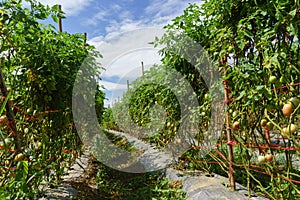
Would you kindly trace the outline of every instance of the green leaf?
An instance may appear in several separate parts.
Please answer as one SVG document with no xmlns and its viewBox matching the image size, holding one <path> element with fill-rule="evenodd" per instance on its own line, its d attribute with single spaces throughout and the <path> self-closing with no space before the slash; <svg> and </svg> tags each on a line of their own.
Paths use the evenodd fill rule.
<svg viewBox="0 0 300 200">
<path fill-rule="evenodd" d="M 22 161 L 23 169 L 23 181 L 25 182 L 27 178 L 28 172 L 28 161 L 24 160 Z"/>
<path fill-rule="evenodd" d="M 254 37 L 252 33 L 248 30 L 244 30 L 244 33 L 247 37 L 252 38 Z"/>
<path fill-rule="evenodd" d="M 5 108 L 9 98 L 10 98 L 11 94 L 11 92 L 10 90 L 6 98 L 5 99 L 5 100 L 2 104 L 0 110 L 0 114 L 1 116 Z"/>
<path fill-rule="evenodd" d="M 54 15 L 51 16 L 54 22 L 57 23 L 58 23 L 58 17 Z"/>
<path fill-rule="evenodd" d="M 246 95 L 246 92 L 244 91 L 242 91 L 236 99 L 236 100 L 240 100 L 242 98 Z"/>
<path fill-rule="evenodd" d="M 291 11 L 290 10 L 289 15 L 293 18 L 296 16 L 297 10 L 298 9 L 295 9 Z"/>
<path fill-rule="evenodd" d="M 51 10 L 54 11 L 60 11 L 59 6 L 57 3 L 56 5 L 52 6 Z"/>
<path fill-rule="evenodd" d="M 262 12 L 261 10 L 261 14 L 264 16 L 268 15 L 267 14 L 267 11 L 263 10 Z"/>
<path fill-rule="evenodd" d="M 259 91 L 265 88 L 265 86 L 263 85 L 259 85 L 261 86 L 258 86 L 254 89 L 258 91 Z"/>
<path fill-rule="evenodd" d="M 295 36 L 297 36 L 298 32 L 298 26 L 294 26 L 294 24 L 292 23 L 288 25 L 287 30 L 288 32 Z"/>
</svg>

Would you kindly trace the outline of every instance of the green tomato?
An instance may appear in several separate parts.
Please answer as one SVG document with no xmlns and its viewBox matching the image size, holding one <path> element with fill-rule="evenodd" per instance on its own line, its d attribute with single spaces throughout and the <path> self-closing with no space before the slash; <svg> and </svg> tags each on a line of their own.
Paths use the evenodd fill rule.
<svg viewBox="0 0 300 200">
<path fill-rule="evenodd" d="M 26 156 L 22 153 L 20 153 L 16 155 L 14 161 L 15 159 L 15 163 L 16 162 L 23 160 L 25 157 Z"/>
<path fill-rule="evenodd" d="M 296 97 L 293 97 L 289 99 L 288 103 L 292 103 L 290 104 L 294 107 L 292 108 L 296 108 L 300 103 L 300 100 Z"/>
<path fill-rule="evenodd" d="M 261 126 L 265 127 L 267 125 L 268 121 L 266 119 L 262 119 L 260 123 L 261 125 Z"/>
<path fill-rule="evenodd" d="M 233 52 L 234 48 L 231 44 L 228 48 L 228 52 L 231 53 Z"/>
<path fill-rule="evenodd" d="M 235 110 L 232 114 L 233 119 L 234 118 L 238 116 L 238 112 L 236 111 Z"/>
<path fill-rule="evenodd" d="M 271 122 L 267 122 L 266 125 L 266 129 L 268 130 L 272 130 L 273 128 L 273 124 Z"/>
<path fill-rule="evenodd" d="M 270 84 L 271 83 L 275 83 L 277 79 L 277 77 L 275 76 L 270 76 L 269 79 Z"/>
<path fill-rule="evenodd" d="M 37 145 L 37 149 L 40 149 L 42 146 L 42 142 L 38 142 Z"/>
<path fill-rule="evenodd" d="M 265 163 L 266 159 L 265 156 L 259 155 L 258 158 L 258 163 L 262 164 Z"/>
<path fill-rule="evenodd" d="M 24 133 L 27 134 L 28 134 L 29 130 L 27 127 L 25 128 L 24 129 Z"/>
<path fill-rule="evenodd" d="M 290 124 L 286 129 L 286 133 L 288 134 L 292 134 L 296 132 L 298 128 L 295 124 Z"/>
<path fill-rule="evenodd" d="M 204 96 L 205 99 L 208 99 L 209 98 L 209 94 L 206 93 Z"/>
</svg>

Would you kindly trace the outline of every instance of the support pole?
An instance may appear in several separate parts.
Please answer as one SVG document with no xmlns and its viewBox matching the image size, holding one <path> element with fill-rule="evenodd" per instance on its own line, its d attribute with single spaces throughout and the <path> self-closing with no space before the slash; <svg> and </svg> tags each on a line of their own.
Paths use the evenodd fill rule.
<svg viewBox="0 0 300 200">
<path fill-rule="evenodd" d="M 83 48 L 87 47 L 86 46 L 87 37 L 87 33 L 85 31 L 84 36 L 84 43 Z"/>
<path fill-rule="evenodd" d="M 59 32 L 62 32 L 62 20 L 60 17 L 58 20 L 58 28 Z M 62 11 L 62 6 L 61 5 L 57 5 L 59 6 L 59 10 Z"/>
<path fill-rule="evenodd" d="M 230 190 L 234 191 L 236 187 L 235 183 L 234 174 L 234 169 L 233 165 L 234 159 L 233 147 L 231 142 L 232 140 L 232 135 L 230 123 L 230 118 L 229 113 L 230 112 L 226 111 L 226 127 L 227 137 L 228 145 L 227 143 L 228 157 L 228 162 L 229 166 L 228 177 L 229 186 Z M 224 81 L 225 95 L 225 102 L 229 107 L 230 101 L 230 93 L 229 88 L 226 81 Z M 221 65 L 224 65 L 225 63 L 224 72 L 224 77 L 226 77 L 227 65 L 227 58 L 226 58 L 221 61 Z"/>
<path fill-rule="evenodd" d="M 144 75 L 144 64 L 142 60 L 141 64 L 142 68 L 142 75 Z"/>
</svg>

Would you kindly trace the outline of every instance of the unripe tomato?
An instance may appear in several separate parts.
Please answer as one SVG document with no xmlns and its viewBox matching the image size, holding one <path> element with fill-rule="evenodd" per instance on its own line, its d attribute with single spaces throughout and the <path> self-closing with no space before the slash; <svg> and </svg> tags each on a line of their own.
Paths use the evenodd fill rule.
<svg viewBox="0 0 300 200">
<path fill-rule="evenodd" d="M 25 157 L 26 156 L 22 153 L 20 153 L 16 155 L 14 161 L 15 159 L 15 163 L 16 162 L 23 160 Z"/>
<path fill-rule="evenodd" d="M 206 93 L 204 96 L 205 99 L 208 99 L 209 98 L 209 94 Z"/>
<path fill-rule="evenodd" d="M 170 127 L 171 123 L 169 122 L 167 122 L 167 127 Z"/>
<path fill-rule="evenodd" d="M 286 116 L 290 116 L 292 114 L 293 110 L 292 105 L 289 103 L 286 104 L 285 103 L 282 109 L 283 114 Z"/>
<path fill-rule="evenodd" d="M 9 160 L 5 160 L 5 164 L 4 162 L 5 166 L 9 166 L 10 162 Z"/>
<path fill-rule="evenodd" d="M 273 124 L 271 122 L 267 122 L 266 127 L 267 130 L 272 130 L 273 128 Z"/>
<path fill-rule="evenodd" d="M 228 52 L 231 53 L 233 52 L 234 48 L 231 44 L 228 48 Z"/>
<path fill-rule="evenodd" d="M 288 103 L 292 105 L 293 108 L 295 108 L 300 104 L 300 100 L 296 97 L 293 97 L 289 99 Z"/>
<path fill-rule="evenodd" d="M 27 134 L 28 134 L 29 130 L 27 127 L 25 128 L 24 129 L 24 133 Z"/>
<path fill-rule="evenodd" d="M 0 124 L 5 124 L 6 121 L 7 123 L 7 116 L 6 115 L 2 115 L 1 117 L 0 115 Z"/>
<path fill-rule="evenodd" d="M 235 110 L 232 114 L 233 119 L 234 118 L 238 116 L 238 112 L 236 111 Z"/>
<path fill-rule="evenodd" d="M 283 128 L 281 134 L 284 139 L 288 139 L 290 136 L 289 131 L 288 133 L 287 128 Z"/>
<path fill-rule="evenodd" d="M 294 124 L 290 124 L 286 129 L 286 133 L 291 134 L 295 133 L 297 129 L 297 126 Z"/>
<path fill-rule="evenodd" d="M 271 83 L 275 83 L 277 79 L 277 77 L 275 76 L 270 76 L 269 79 L 270 84 Z"/>
<path fill-rule="evenodd" d="M 42 146 L 42 142 L 38 142 L 37 145 L 38 148 L 41 148 Z"/>
<path fill-rule="evenodd" d="M 267 125 L 268 121 L 266 119 L 262 119 L 260 123 L 261 126 L 264 127 Z"/>
<path fill-rule="evenodd" d="M 265 156 L 261 155 L 259 155 L 258 158 L 258 163 L 262 164 L 265 163 L 266 160 Z"/>
<path fill-rule="evenodd" d="M 32 110 L 32 108 L 28 108 L 26 111 L 27 114 L 31 114 Z"/>
</svg>

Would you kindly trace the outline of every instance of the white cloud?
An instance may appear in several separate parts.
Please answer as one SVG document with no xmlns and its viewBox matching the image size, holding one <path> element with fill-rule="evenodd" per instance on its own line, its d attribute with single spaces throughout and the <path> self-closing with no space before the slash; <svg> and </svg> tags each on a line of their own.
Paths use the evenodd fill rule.
<svg viewBox="0 0 300 200">
<path fill-rule="evenodd" d="M 161 37 L 165 31 L 162 29 L 154 28 L 150 28 L 136 29 L 136 25 L 132 25 L 120 29 L 123 29 L 122 33 L 118 33 L 118 35 L 106 35 L 100 43 L 101 37 L 93 38 L 90 42 L 94 43 L 98 42 L 101 45 L 98 45 L 98 50 L 102 53 L 103 57 L 101 61 L 103 64 L 103 66 L 107 66 L 116 61 L 116 59 L 124 58 L 130 54 L 132 55 L 134 53 L 139 57 L 135 58 L 137 59 L 142 56 L 146 57 L 146 53 L 145 55 L 140 54 L 140 52 L 151 52 L 152 54 L 159 49 L 154 49 L 153 45 L 148 43 L 153 42 L 155 37 Z M 132 58 L 127 57 L 126 60 L 130 60 Z"/>
<path fill-rule="evenodd" d="M 109 15 L 107 11 L 103 10 L 102 10 L 97 13 L 91 18 L 87 19 L 84 23 L 86 25 L 96 26 L 98 25 L 98 21 L 106 21 L 108 16 Z"/>
<path fill-rule="evenodd" d="M 105 37 L 96 37 L 89 41 L 87 41 L 91 44 L 99 44 L 96 46 L 103 56 L 99 61 L 106 70 L 100 76 L 105 80 L 99 82 L 107 89 L 105 92 L 109 91 L 114 96 L 119 95 L 126 90 L 127 86 L 127 81 L 132 82 L 138 77 L 142 76 L 142 71 L 141 62 L 143 61 L 145 70 L 149 69 L 154 64 L 160 64 L 160 60 L 161 58 L 158 54 L 159 48 L 155 48 L 149 43 L 154 41 L 154 37 L 161 37 L 164 33 L 163 29 L 153 28 L 146 28 L 142 29 L 137 29 L 130 31 L 125 31 L 121 33 L 113 32 L 118 35 L 109 34 Z M 137 26 L 133 25 L 131 26 L 124 26 L 121 30 L 131 30 Z"/>
<path fill-rule="evenodd" d="M 122 20 L 125 19 L 125 20 L 132 19 L 133 18 L 133 14 L 128 10 L 126 10 L 121 12 L 120 12 L 118 16 L 118 18 Z"/>
<path fill-rule="evenodd" d="M 188 5 L 190 3 L 199 3 L 199 0 L 198 1 L 194 0 L 195 1 L 187 0 L 152 0 L 149 6 L 145 8 L 146 15 L 147 14 L 149 14 L 157 16 L 176 15 L 180 14 Z"/>
<path fill-rule="evenodd" d="M 127 84 L 122 84 L 116 83 L 105 81 L 102 80 L 100 83 L 105 86 L 105 90 L 123 90 L 127 89 Z"/>
<path fill-rule="evenodd" d="M 189 0 L 190 1 L 184 0 L 153 0 L 145 9 L 145 13 L 149 16 L 153 16 L 151 20 L 151 24 L 153 25 L 157 25 L 162 26 L 168 23 L 177 16 L 183 14 L 183 10 L 189 5 L 189 3 L 193 4 L 194 3 L 198 3 L 199 5 L 199 0 L 198 1 L 194 0 L 193 1 Z"/>
<path fill-rule="evenodd" d="M 104 36 L 100 36 L 102 35 L 98 36 L 97 36 L 93 38 L 88 41 L 89 44 L 95 46 L 97 48 L 100 44 L 101 46 L 101 44 L 104 40 Z"/>
<path fill-rule="evenodd" d="M 93 0 L 56 0 L 37 0 L 40 2 L 45 5 L 47 5 L 52 6 L 57 4 L 62 5 L 62 9 L 66 14 L 67 16 L 78 15 L 80 12 L 81 11 L 90 5 L 93 1 Z"/>
<path fill-rule="evenodd" d="M 113 4 L 109 7 L 113 10 L 115 11 L 119 11 L 123 8 L 119 5 L 117 4 Z"/>
<path fill-rule="evenodd" d="M 160 38 L 165 31 L 161 28 L 177 16 L 183 14 L 183 10 L 188 6 L 188 3 L 199 3 L 199 1 L 175 0 L 152 0 L 148 6 L 141 10 L 141 16 L 136 16 L 128 10 L 123 10 L 123 7 L 117 4 L 112 4 L 105 12 L 110 14 L 105 16 L 104 15 L 107 24 L 105 28 L 106 35 L 99 36 L 91 39 L 89 43 L 97 47 L 103 57 L 100 61 L 107 70 L 101 75 L 104 78 L 118 77 L 110 82 L 102 82 L 107 89 L 109 89 L 109 94 L 115 94 L 114 97 L 115 97 L 125 91 L 127 87 L 126 82 L 128 79 L 131 83 L 137 77 L 141 76 L 141 60 L 146 65 L 145 68 L 149 68 L 154 64 L 159 64 L 161 57 L 157 54 L 158 48 L 154 50 L 154 47 L 148 43 L 154 41 L 155 36 Z M 103 19 L 95 15 L 95 21 Z M 112 97 L 110 101 L 114 101 Z"/>
<path fill-rule="evenodd" d="M 133 81 L 135 78 L 142 75 L 141 64 L 141 62 L 143 62 L 145 66 L 143 66 L 147 69 L 154 64 L 160 64 L 160 57 L 157 53 L 157 49 L 145 48 L 141 48 L 139 49 L 135 49 L 131 51 L 125 53 L 114 59 L 107 65 L 106 70 L 107 71 L 103 72 L 102 77 L 120 77 L 119 81 L 124 82 L 127 80 Z"/>
</svg>

